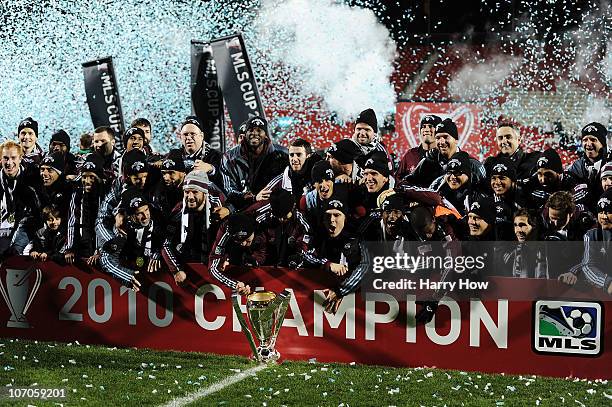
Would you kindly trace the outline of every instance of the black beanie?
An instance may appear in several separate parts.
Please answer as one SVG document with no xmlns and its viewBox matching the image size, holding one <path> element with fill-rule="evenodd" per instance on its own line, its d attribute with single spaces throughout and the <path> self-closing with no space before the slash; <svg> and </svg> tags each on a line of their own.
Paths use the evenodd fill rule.
<svg viewBox="0 0 612 407">
<path fill-rule="evenodd" d="M 395 194 L 388 195 L 382 203 L 381 208 L 383 211 L 387 211 L 398 210 L 404 212 L 406 209 L 407 203 L 405 198 L 402 194 L 394 193 Z"/>
<path fill-rule="evenodd" d="M 435 115 L 426 115 L 421 118 L 419 129 L 420 128 L 422 128 L 425 124 L 429 124 L 433 126 L 434 128 L 439 124 L 440 124 L 442 120 L 439 116 Z"/>
<path fill-rule="evenodd" d="M 607 145 L 607 134 L 608 132 L 606 127 L 600 123 L 596 122 L 593 122 L 586 125 L 582 130 L 582 138 L 589 135 L 596 137 L 600 142 L 605 149 Z"/>
<path fill-rule="evenodd" d="M 438 125 L 437 123 L 435 130 L 436 134 L 441 133 L 446 133 L 450 135 L 452 137 L 457 140 L 459 139 L 457 127 L 455 123 L 449 118 L 442 120 Z"/>
<path fill-rule="evenodd" d="M 323 160 L 315 163 L 313 167 L 311 172 L 311 176 L 312 182 L 320 182 L 324 180 L 334 180 L 335 176 L 332 168 L 328 161 Z"/>
<path fill-rule="evenodd" d="M 120 208 L 124 209 L 128 215 L 133 215 L 137 209 L 145 205 L 148 205 L 148 201 L 143 194 L 138 188 L 134 187 L 128 187 L 121 195 Z"/>
<path fill-rule="evenodd" d="M 91 172 L 95 174 L 100 178 L 104 178 L 104 158 L 98 153 L 93 153 L 86 155 L 85 161 L 81 167 L 80 170 L 81 173 L 86 172 Z"/>
<path fill-rule="evenodd" d="M 377 120 L 376 115 L 373 109 L 369 108 L 361 112 L 357 118 L 355 122 L 356 124 L 360 123 L 364 123 L 372 127 L 374 133 L 378 133 Z"/>
<path fill-rule="evenodd" d="M 201 132 L 202 131 L 203 133 L 203 127 L 199 119 L 195 116 L 187 116 L 181 125 L 181 131 L 183 127 L 188 124 L 192 124 L 199 128 Z"/>
<path fill-rule="evenodd" d="M 229 217 L 227 222 L 227 230 L 231 237 L 236 240 L 242 241 L 249 237 L 255 230 L 255 221 L 253 217 L 242 213 L 237 213 L 239 214 L 234 214 Z"/>
<path fill-rule="evenodd" d="M 61 175 L 65 170 L 66 165 L 65 154 L 58 152 L 53 153 L 49 153 L 40 161 L 40 166 L 46 166 L 50 167 L 56 171 Z"/>
<path fill-rule="evenodd" d="M 268 135 L 268 124 L 265 118 L 260 117 L 258 116 L 254 116 L 256 117 L 251 117 L 246 123 L 246 127 L 245 132 L 253 128 L 257 127 L 261 129 L 265 132 L 266 135 Z"/>
<path fill-rule="evenodd" d="M 280 218 L 284 218 L 287 214 L 293 210 L 295 202 L 292 193 L 284 189 L 276 189 L 270 194 L 269 201 L 272 213 L 276 217 Z"/>
<path fill-rule="evenodd" d="M 66 131 L 62 129 L 60 129 L 52 135 L 50 142 L 50 144 L 54 142 L 58 142 L 63 143 L 67 148 L 69 152 L 70 150 L 70 137 Z"/>
<path fill-rule="evenodd" d="M 22 131 L 21 130 L 25 128 L 29 128 L 33 130 L 37 138 L 38 136 L 38 122 L 31 118 L 32 117 L 27 117 L 19 123 L 18 128 L 18 133 Z"/>
<path fill-rule="evenodd" d="M 348 212 L 348 207 L 345 201 L 340 199 L 336 199 L 333 195 L 329 200 L 325 201 L 322 206 L 324 211 L 335 209 L 341 211 L 345 216 Z"/>
<path fill-rule="evenodd" d="M 495 204 L 493 200 L 487 197 L 481 198 L 471 204 L 470 208 L 469 213 L 473 213 L 479 216 L 489 225 L 494 226 L 496 221 L 496 208 Z"/>
<path fill-rule="evenodd" d="M 370 169 L 374 170 L 378 172 L 385 177 L 388 177 L 390 173 L 388 160 L 387 155 L 383 152 L 379 151 L 375 151 L 365 163 L 364 165 L 364 169 Z"/>
<path fill-rule="evenodd" d="M 333 144 L 328 148 L 327 152 L 333 157 L 343 164 L 349 164 L 351 163 L 362 154 L 362 150 L 355 142 L 350 139 L 344 139 Z"/>
<path fill-rule="evenodd" d="M 472 170 L 469 155 L 465 152 L 461 151 L 457 152 L 451 157 L 446 166 L 446 173 L 454 172 L 468 175 L 468 177 L 471 177 Z"/>
<path fill-rule="evenodd" d="M 491 175 L 496 175 L 505 176 L 509 178 L 513 181 L 517 180 L 516 179 L 516 167 L 513 161 L 509 157 L 505 157 L 501 157 L 493 158 L 492 160 Z"/>
<path fill-rule="evenodd" d="M 139 173 L 148 172 L 148 165 L 145 153 L 138 149 L 134 149 L 127 152 L 123 155 L 122 164 L 122 168 L 123 172 L 126 176 L 135 175 Z"/>
<path fill-rule="evenodd" d="M 128 148 L 127 147 L 127 144 L 130 137 L 136 134 L 141 136 L 143 140 L 143 145 L 146 144 L 146 139 L 145 135 L 144 130 L 141 129 L 136 127 L 130 127 L 124 134 L 123 141 L 124 147 Z"/>
<path fill-rule="evenodd" d="M 162 160 L 161 169 L 163 171 L 171 171 L 186 172 L 186 168 L 184 162 L 182 151 L 179 149 L 171 149 L 168 153 L 166 157 Z"/>
<path fill-rule="evenodd" d="M 548 169 L 554 171 L 559 174 L 563 173 L 563 168 L 562 161 L 558 153 L 553 149 L 548 149 L 543 152 L 538 160 L 537 159 L 536 170 L 541 168 Z"/>
<path fill-rule="evenodd" d="M 597 206 L 597 212 L 603 212 L 612 213 L 612 189 L 609 189 L 603 193 L 598 201 Z"/>
</svg>

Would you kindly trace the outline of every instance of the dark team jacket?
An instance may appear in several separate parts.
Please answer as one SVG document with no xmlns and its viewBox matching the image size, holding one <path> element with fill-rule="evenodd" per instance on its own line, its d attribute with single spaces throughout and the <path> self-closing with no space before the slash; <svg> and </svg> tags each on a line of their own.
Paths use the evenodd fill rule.
<svg viewBox="0 0 612 407">
<path fill-rule="evenodd" d="M 307 158 L 303 166 L 302 171 L 298 172 L 293 171 L 289 165 L 284 170 L 282 173 L 275 177 L 267 184 L 266 188 L 273 191 L 281 188 L 291 192 L 295 199 L 296 205 L 298 205 L 303 195 L 311 191 L 314 187 L 311 177 L 312 168 L 316 162 L 321 161 L 323 158 L 314 152 L 310 157 Z"/>
<path fill-rule="evenodd" d="M 8 178 L 5 174 L 3 170 L 0 170 L 0 204 L 2 207 L 0 211 L 0 221 L 12 220 L 13 225 L 10 234 L 13 234 L 20 224 L 22 224 L 29 236 L 33 236 L 42 223 L 40 219 L 42 207 L 37 192 L 25 182 L 26 176 L 22 168 L 17 176 L 13 179 Z"/>
<path fill-rule="evenodd" d="M 104 194 L 104 188 L 99 186 L 89 193 L 85 193 L 82 186 L 75 187 L 70 202 L 67 229 L 66 244 L 63 252 L 71 252 L 78 253 L 80 257 L 90 257 L 96 252 L 96 235 L 95 231 L 96 219 Z"/>
<path fill-rule="evenodd" d="M 209 180 L 215 184 L 220 189 L 224 189 L 221 166 L 223 156 L 220 152 L 212 148 L 208 143 L 204 142 L 202 146 L 199 150 L 192 154 L 187 154 L 183 148 L 183 158 L 186 172 L 190 172 L 193 168 L 196 160 L 200 160 L 213 166 L 215 171 L 208 173 Z"/>
<path fill-rule="evenodd" d="M 437 150 L 430 150 L 426 153 L 424 158 L 420 161 L 415 169 L 411 174 L 404 176 L 404 180 L 414 185 L 424 187 L 428 187 L 439 177 L 445 174 L 447 164 L 449 159 L 444 156 Z M 471 168 L 471 181 L 473 185 L 478 185 L 486 179 L 486 174 L 485 169 L 482 163 L 476 159 L 470 156 L 469 160 Z M 461 151 L 458 147 L 457 152 Z"/>
<path fill-rule="evenodd" d="M 370 259 L 369 253 L 364 243 L 355 235 L 344 230 L 337 237 L 333 238 L 326 235 L 317 235 L 317 238 L 313 244 L 313 248 L 304 256 L 305 265 L 312 267 L 320 267 L 331 273 L 330 268 L 331 263 L 343 263 L 348 266 L 348 272 L 343 276 L 336 276 L 337 284 L 334 289 L 337 294 L 342 297 L 356 291 L 369 267 Z"/>
<path fill-rule="evenodd" d="M 612 230 L 604 230 L 599 226 L 586 232 L 584 236 L 584 252 L 580 267 L 572 270 L 576 274 L 581 271 L 588 282 L 592 285 L 607 291 L 612 281 Z"/>
<path fill-rule="evenodd" d="M 527 153 L 519 146 L 516 151 L 511 155 L 509 156 L 499 153 L 494 157 L 489 157 L 485 160 L 484 165 L 488 179 L 490 179 L 492 168 L 496 159 L 503 156 L 508 157 L 515 165 L 517 177 L 517 181 L 526 180 L 530 178 L 536 165 L 537 161 L 540 156 L 540 152 L 533 152 Z"/>
<path fill-rule="evenodd" d="M 225 197 L 222 192 L 214 188 L 210 188 L 207 195 L 207 203 L 201 212 L 184 212 L 183 201 L 179 202 L 172 211 L 167 226 L 167 233 L 162 249 L 162 255 L 170 273 L 174 275 L 183 268 L 182 264 L 190 262 L 197 262 L 206 264 L 219 226 L 212 216 L 212 211 L 218 207 L 222 207 L 225 201 Z"/>
<path fill-rule="evenodd" d="M 107 253 L 114 257 L 118 258 L 120 262 L 132 268 L 138 268 L 143 266 L 136 263 L 136 267 L 134 265 L 138 258 L 157 260 L 161 260 L 161 250 L 163 242 L 165 238 L 166 229 L 159 213 L 150 207 L 151 213 L 151 221 L 149 225 L 144 227 L 127 219 L 124 227 L 128 235 L 118 233 L 104 244 L 102 249 Z M 141 233 L 141 239 L 138 238 Z"/>
<path fill-rule="evenodd" d="M 266 200 L 254 204 L 245 210 L 245 213 L 250 213 L 254 215 L 257 225 L 257 229 L 262 233 L 266 235 L 266 240 L 268 245 L 266 249 L 267 256 L 266 265 L 288 266 L 288 260 L 290 256 L 298 255 L 302 255 L 308 251 L 308 247 L 311 237 L 311 228 L 304 215 L 299 210 L 293 209 L 291 218 L 282 224 L 272 213 L 270 203 Z"/>
<path fill-rule="evenodd" d="M 243 247 L 234 242 L 227 230 L 227 221 L 221 225 L 210 254 L 208 267 L 211 276 L 223 284 L 235 291 L 238 281 L 227 274 L 224 265 L 226 261 L 233 265 L 256 266 L 265 264 L 267 253 L 266 249 L 268 245 L 265 233 L 256 233 L 252 243 L 249 247 Z"/>
<path fill-rule="evenodd" d="M 64 264 L 65 262 L 63 249 L 66 241 L 66 229 L 62 225 L 58 230 L 54 231 L 49 229 L 45 226 L 37 231 L 32 241 L 32 250 L 41 253 L 47 253 L 48 259 L 60 264 Z"/>
<path fill-rule="evenodd" d="M 523 186 L 523 190 L 525 194 L 526 207 L 532 208 L 536 210 L 541 210 L 543 209 L 548 198 L 554 193 L 560 191 L 567 191 L 573 194 L 577 183 L 569 173 L 565 172 L 561 174 L 561 179 L 559 183 L 556 187 L 549 187 L 545 188 L 538 182 L 537 175 L 533 174 Z"/>
<path fill-rule="evenodd" d="M 260 156 L 254 158 L 250 152 L 246 141 L 228 151 L 222 159 L 221 171 L 223 179 L 223 187 L 229 201 L 239 209 L 243 208 L 253 203 L 244 201 L 243 194 L 248 191 L 255 195 L 269 183 L 272 179 L 281 174 L 287 165 L 288 159 L 287 153 L 274 146 L 268 138 L 265 142 L 264 150 Z"/>
</svg>

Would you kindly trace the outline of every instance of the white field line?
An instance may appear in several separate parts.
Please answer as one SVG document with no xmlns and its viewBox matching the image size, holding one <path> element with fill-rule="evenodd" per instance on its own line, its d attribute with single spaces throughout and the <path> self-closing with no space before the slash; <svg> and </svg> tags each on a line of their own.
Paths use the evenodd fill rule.
<svg viewBox="0 0 612 407">
<path fill-rule="evenodd" d="M 254 375 L 258 372 L 270 366 L 266 364 L 261 364 L 254 367 L 225 378 L 218 382 L 182 397 L 173 399 L 162 407 L 178 407 L 186 405 L 221 390 L 238 382 L 250 376 Z"/>
</svg>

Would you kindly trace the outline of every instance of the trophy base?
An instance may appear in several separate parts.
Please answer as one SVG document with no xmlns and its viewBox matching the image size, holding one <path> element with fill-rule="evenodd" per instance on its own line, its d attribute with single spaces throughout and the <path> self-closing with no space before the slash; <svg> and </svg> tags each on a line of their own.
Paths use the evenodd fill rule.
<svg viewBox="0 0 612 407">
<path fill-rule="evenodd" d="M 257 355 L 254 355 L 254 359 L 261 363 L 274 363 L 280 358 L 280 354 L 277 350 L 263 347 L 257 347 Z"/>
<path fill-rule="evenodd" d="M 18 320 L 9 319 L 7 322 L 7 327 L 14 328 L 30 328 L 30 325 L 28 321 L 24 318 L 25 319 L 16 319 Z"/>
</svg>

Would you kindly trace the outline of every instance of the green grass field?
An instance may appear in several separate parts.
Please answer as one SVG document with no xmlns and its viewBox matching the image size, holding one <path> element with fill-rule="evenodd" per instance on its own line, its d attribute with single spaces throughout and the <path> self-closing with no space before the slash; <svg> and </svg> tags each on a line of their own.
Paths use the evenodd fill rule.
<svg viewBox="0 0 612 407">
<path fill-rule="evenodd" d="M 430 369 L 393 368 L 352 365 L 297 362 L 286 362 L 279 365 L 272 365 L 241 381 L 195 400 L 191 405 L 221 406 L 274 406 L 278 405 L 299 406 L 321 405 L 326 406 L 473 406 L 517 406 L 540 405 L 599 406 L 612 405 L 612 385 L 606 381 L 592 381 L 572 379 L 555 379 L 532 376 L 510 376 Z M 0 339 L 0 385 L 3 389 L 0 405 L 127 406 L 158 405 L 203 390 L 257 365 L 245 358 L 221 356 L 206 354 L 111 348 L 78 344 L 65 344 L 6 339 Z M 5 386 L 20 387 L 65 388 L 67 395 L 66 399 L 46 400 L 9 400 Z"/>
</svg>

